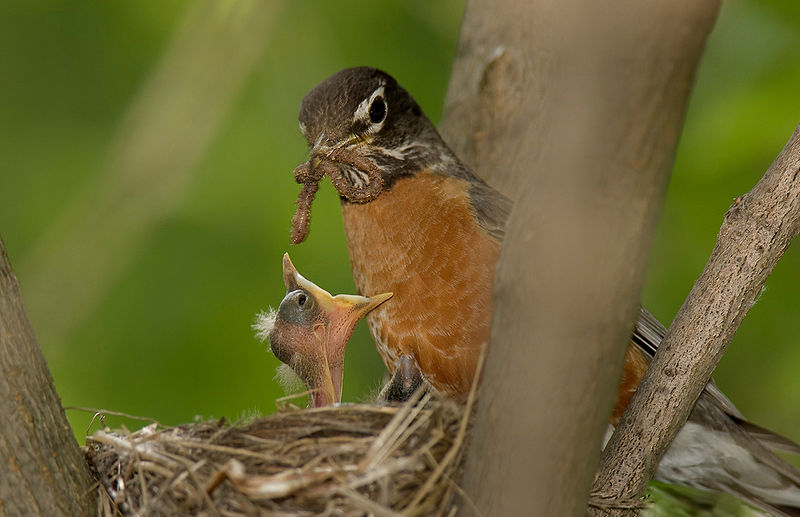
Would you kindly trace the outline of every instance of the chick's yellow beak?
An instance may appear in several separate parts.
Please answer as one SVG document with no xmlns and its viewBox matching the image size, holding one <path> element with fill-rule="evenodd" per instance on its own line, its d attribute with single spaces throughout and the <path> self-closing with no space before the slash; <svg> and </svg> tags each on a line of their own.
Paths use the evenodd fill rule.
<svg viewBox="0 0 800 517">
<path fill-rule="evenodd" d="M 372 310 L 393 296 L 393 293 L 385 293 L 370 297 L 355 295 L 342 295 L 332 296 L 324 290 L 320 289 L 312 293 L 321 309 L 320 317 L 324 324 L 324 332 L 319 336 L 325 351 L 330 382 L 331 394 L 330 400 L 336 403 L 341 402 L 344 357 L 346 346 L 359 320 Z M 328 385 L 328 381 L 323 384 Z"/>
</svg>

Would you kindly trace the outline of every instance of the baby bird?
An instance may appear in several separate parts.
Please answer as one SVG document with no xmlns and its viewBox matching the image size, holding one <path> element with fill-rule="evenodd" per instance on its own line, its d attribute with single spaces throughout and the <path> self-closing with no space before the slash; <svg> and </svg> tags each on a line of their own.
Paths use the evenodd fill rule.
<svg viewBox="0 0 800 517">
<path fill-rule="evenodd" d="M 283 257 L 283 275 L 287 294 L 281 302 L 277 311 L 273 310 L 258 315 L 254 328 L 262 341 L 268 338 L 271 350 L 277 358 L 293 370 L 309 390 L 309 407 L 319 407 L 333 405 L 341 401 L 344 356 L 346 345 L 358 321 L 373 309 L 392 297 L 392 293 L 385 293 L 370 297 L 354 295 L 332 295 L 299 274 L 286 252 Z"/>
<path fill-rule="evenodd" d="M 381 390 L 376 401 L 380 403 L 406 402 L 418 389 L 424 385 L 426 390 L 431 389 L 424 380 L 417 364 L 413 357 L 406 355 L 401 355 L 398 361 L 398 365 L 390 379 Z"/>
</svg>

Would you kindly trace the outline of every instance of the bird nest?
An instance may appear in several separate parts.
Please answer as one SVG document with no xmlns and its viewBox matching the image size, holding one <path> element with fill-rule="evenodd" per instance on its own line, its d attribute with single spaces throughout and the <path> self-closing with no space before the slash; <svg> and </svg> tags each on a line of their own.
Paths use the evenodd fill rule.
<svg viewBox="0 0 800 517">
<path fill-rule="evenodd" d="M 293 516 L 322 515 L 451 515 L 464 503 L 458 485 L 471 405 L 463 406 L 437 396 L 419 393 L 401 406 L 350 405 L 309 410 L 287 410 L 243 424 L 231 425 L 222 420 L 170 427 L 153 424 L 134 432 L 101 430 L 86 439 L 86 455 L 98 483 L 98 514 L 103 517 L 125 515 L 210 515 L 228 516 L 274 514 Z"/>
</svg>

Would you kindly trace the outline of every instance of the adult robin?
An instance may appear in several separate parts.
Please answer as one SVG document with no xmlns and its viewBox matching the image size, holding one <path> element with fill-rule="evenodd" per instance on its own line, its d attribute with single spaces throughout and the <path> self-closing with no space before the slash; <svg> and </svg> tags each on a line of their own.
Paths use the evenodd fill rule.
<svg viewBox="0 0 800 517">
<path fill-rule="evenodd" d="M 283 258 L 283 276 L 287 293 L 277 310 L 259 314 L 254 327 L 261 340 L 268 338 L 271 349 L 277 358 L 293 370 L 309 390 L 309 406 L 314 407 L 328 406 L 341 401 L 344 356 L 346 345 L 358 321 L 366 314 L 393 296 L 391 292 L 369 297 L 354 295 L 340 295 L 334 296 L 299 274 L 287 253 Z"/>
<path fill-rule="evenodd" d="M 310 160 L 295 169 L 295 180 L 303 184 L 293 225 L 293 241 L 301 243 L 308 229 L 310 205 L 320 179 L 327 174 L 340 195 L 346 236 L 355 283 L 360 292 L 394 292 L 394 299 L 366 316 L 380 354 L 390 371 L 395 371 L 402 356 L 413 358 L 426 382 L 453 397 L 463 398 L 473 382 L 477 360 L 489 338 L 493 275 L 511 202 L 472 172 L 450 150 L 413 98 L 388 74 L 370 67 L 345 69 L 320 83 L 303 98 L 299 116 L 300 127 L 310 147 Z M 664 481 L 732 493 L 757 506 L 776 513 L 800 511 L 800 472 L 770 452 L 775 449 L 800 453 L 800 445 L 747 422 L 731 403 L 711 382 L 699 399 L 689 419 L 660 464 L 656 477 Z M 627 355 L 611 426 L 616 424 L 638 385 L 663 334 L 663 326 L 642 309 Z"/>
</svg>

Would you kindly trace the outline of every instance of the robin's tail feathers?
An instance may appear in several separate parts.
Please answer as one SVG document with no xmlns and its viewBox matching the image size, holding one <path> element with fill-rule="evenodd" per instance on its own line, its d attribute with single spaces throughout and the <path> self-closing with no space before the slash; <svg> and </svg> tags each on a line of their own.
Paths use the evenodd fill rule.
<svg viewBox="0 0 800 517">
<path fill-rule="evenodd" d="M 778 452 L 795 455 L 800 455 L 800 445 L 789 439 L 770 430 L 747 421 L 738 421 L 738 425 L 752 437 L 758 441 L 761 445 L 774 452 Z"/>
<path fill-rule="evenodd" d="M 679 484 L 705 490 L 722 491 L 730 493 L 760 509 L 781 516 L 800 516 L 800 471 L 772 454 L 741 428 L 736 432 L 712 429 L 703 424 L 689 421 L 680 432 L 658 466 L 655 478 L 665 482 Z"/>
</svg>

